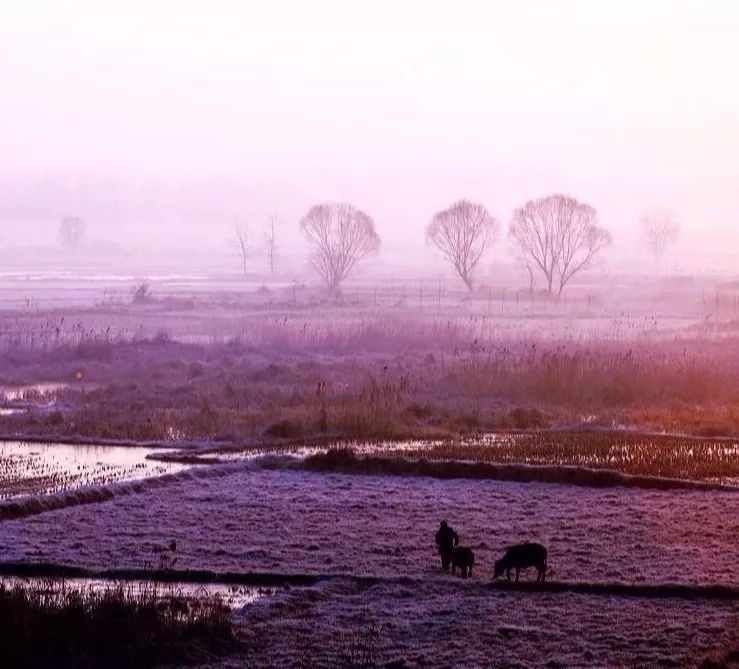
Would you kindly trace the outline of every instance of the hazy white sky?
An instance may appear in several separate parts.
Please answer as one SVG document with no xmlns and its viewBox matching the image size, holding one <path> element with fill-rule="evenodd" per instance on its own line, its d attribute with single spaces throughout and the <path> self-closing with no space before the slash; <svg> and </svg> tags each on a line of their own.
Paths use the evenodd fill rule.
<svg viewBox="0 0 739 669">
<path fill-rule="evenodd" d="M 462 196 L 481 200 L 506 225 L 513 207 L 532 197 L 562 190 L 594 204 L 615 239 L 614 254 L 628 255 L 637 248 L 636 218 L 646 205 L 667 205 L 677 213 L 684 227 L 681 250 L 732 252 L 739 241 L 739 85 L 739 3 L 729 0 L 446 2 L 163 2 L 47 2 L 0 0 L 0 177 L 54 173 L 167 183 L 245 183 L 243 209 L 249 217 L 277 210 L 290 226 L 315 199 L 349 199 L 373 215 L 382 236 L 390 242 L 422 241 L 423 227 L 433 212 Z M 165 214 L 146 222 L 167 231 L 174 224 Z M 215 215 L 203 225 L 229 226 Z"/>
</svg>

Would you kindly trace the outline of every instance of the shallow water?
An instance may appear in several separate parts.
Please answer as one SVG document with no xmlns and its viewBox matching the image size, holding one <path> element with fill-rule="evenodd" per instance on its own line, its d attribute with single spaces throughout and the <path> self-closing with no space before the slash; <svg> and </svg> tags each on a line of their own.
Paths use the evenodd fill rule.
<svg viewBox="0 0 739 669">
<path fill-rule="evenodd" d="M 173 596 L 193 598 L 208 598 L 217 595 L 230 609 L 241 609 L 257 601 L 273 595 L 277 592 L 277 588 L 272 588 L 216 583 L 203 584 L 182 582 L 162 583 L 140 580 L 128 580 L 122 581 L 88 578 L 65 578 L 63 582 L 64 590 L 68 592 L 73 591 L 103 593 L 109 590 L 122 587 L 127 595 L 132 598 L 144 594 L 154 594 L 158 597 L 165 598 Z M 9 577 L 0 579 L 8 587 L 13 587 L 18 584 L 36 589 L 47 589 L 50 594 L 59 593 L 61 580 L 54 579 Z"/>
<path fill-rule="evenodd" d="M 8 402 L 18 402 L 23 400 L 28 396 L 38 397 L 36 396 L 46 397 L 66 388 L 70 385 L 66 383 L 50 382 L 46 383 L 40 383 L 21 386 L 0 386 L 0 401 L 4 400 Z"/>
<path fill-rule="evenodd" d="M 206 453 L 202 455 L 204 460 L 216 460 L 220 462 L 235 462 L 252 460 L 271 455 L 282 455 L 297 458 L 305 458 L 327 452 L 330 448 L 348 448 L 358 455 L 378 455 L 390 450 L 405 453 L 421 452 L 427 449 L 440 444 L 440 442 L 419 440 L 410 440 L 402 442 L 387 442 L 383 441 L 369 442 L 337 442 L 322 446 L 282 446 L 270 448 L 250 448 L 242 450 L 231 450 L 218 453 Z"/>
<path fill-rule="evenodd" d="M 182 470 L 187 466 L 181 463 L 165 462 L 149 459 L 148 456 L 156 452 L 154 448 L 93 445 L 45 444 L 16 441 L 0 442 L 0 500 L 32 494 L 49 494 L 86 486 L 102 485 L 108 483 L 141 479 Z"/>
</svg>

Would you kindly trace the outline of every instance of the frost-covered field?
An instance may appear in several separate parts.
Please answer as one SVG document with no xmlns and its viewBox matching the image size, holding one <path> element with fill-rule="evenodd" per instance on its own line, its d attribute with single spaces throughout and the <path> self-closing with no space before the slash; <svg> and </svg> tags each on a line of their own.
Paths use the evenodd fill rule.
<svg viewBox="0 0 739 669">
<path fill-rule="evenodd" d="M 246 664 L 276 666 L 315 662 L 330 664 L 354 644 L 372 644 L 385 661 L 403 659 L 413 666 L 542 666 L 551 660 L 566 666 L 686 666 L 725 646 L 739 624 L 737 602 L 554 593 L 499 592 L 488 588 L 493 562 L 507 543 L 538 539 L 550 548 L 551 580 L 638 583 L 736 584 L 739 580 L 735 549 L 739 528 L 739 495 L 725 492 L 664 492 L 621 488 L 595 489 L 561 485 L 311 473 L 287 469 L 263 470 L 252 461 L 210 477 L 177 477 L 141 493 L 116 496 L 108 502 L 75 506 L 0 523 L 0 559 L 62 563 L 102 567 L 137 567 L 151 559 L 151 547 L 175 538 L 179 568 L 335 575 L 312 587 L 288 589 L 243 611 L 240 618 L 255 637 Z M 477 554 L 476 574 L 468 582 L 442 573 L 433 550 L 433 534 L 441 517 L 447 517 Z"/>
<path fill-rule="evenodd" d="M 246 571 L 337 573 L 354 575 L 436 577 L 433 535 L 440 518 L 447 518 L 459 531 L 462 543 L 473 546 L 477 555 L 475 580 L 488 580 L 496 557 L 504 546 L 521 540 L 538 540 L 549 547 L 551 578 L 596 581 L 708 583 L 739 583 L 739 562 L 732 558 L 739 533 L 739 495 L 725 492 L 663 492 L 621 488 L 597 489 L 560 485 L 310 473 L 288 470 L 263 470 L 250 465 L 234 473 L 208 478 L 182 478 L 140 494 L 123 495 L 103 504 L 75 506 L 0 524 L 0 554 L 4 560 L 33 559 L 106 567 L 137 566 L 148 554 L 150 544 L 177 539 L 179 566 Z"/>
<path fill-rule="evenodd" d="M 294 589 L 259 602 L 244 612 L 243 618 L 254 632 L 255 645 L 243 660 L 244 666 L 265 667 L 306 666 L 330 667 L 347 666 L 347 657 L 361 657 L 361 651 L 368 648 L 374 651 L 378 664 L 396 662 L 399 667 L 696 667 L 707 655 L 724 656 L 728 647 L 733 647 L 739 626 L 739 609 L 735 603 L 675 600 L 671 599 L 652 600 L 624 597 L 591 597 L 567 593 L 555 595 L 493 592 L 481 585 L 438 577 L 411 584 L 391 582 L 368 585 L 350 581 L 331 582 L 307 589 Z"/>
</svg>

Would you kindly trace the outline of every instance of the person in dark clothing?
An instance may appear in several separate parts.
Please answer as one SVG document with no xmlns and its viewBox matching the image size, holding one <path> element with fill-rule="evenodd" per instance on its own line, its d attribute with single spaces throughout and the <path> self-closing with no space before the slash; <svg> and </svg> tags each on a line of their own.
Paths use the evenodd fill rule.
<svg viewBox="0 0 739 669">
<path fill-rule="evenodd" d="M 459 545 L 459 537 L 453 528 L 448 525 L 446 520 L 440 522 L 440 526 L 435 536 L 436 545 L 441 559 L 441 563 L 444 570 L 448 571 L 451 561 L 454 548 Z"/>
</svg>

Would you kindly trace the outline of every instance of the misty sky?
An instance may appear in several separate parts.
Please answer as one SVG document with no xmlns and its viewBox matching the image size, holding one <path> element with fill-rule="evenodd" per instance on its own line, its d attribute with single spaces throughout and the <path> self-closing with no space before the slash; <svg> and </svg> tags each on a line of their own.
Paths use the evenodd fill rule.
<svg viewBox="0 0 739 669">
<path fill-rule="evenodd" d="M 7 193 L 14 185 L 61 175 L 75 184 L 78 209 L 102 237 L 114 239 L 120 230 L 143 229 L 160 241 L 185 224 L 177 239 L 191 241 L 227 235 L 235 212 L 259 222 L 269 212 L 277 212 L 290 230 L 312 201 L 347 198 L 371 214 L 388 244 L 423 246 L 423 227 L 433 213 L 461 196 L 481 200 L 506 226 L 513 207 L 533 197 L 561 190 L 592 203 L 615 238 L 612 257 L 629 257 L 639 250 L 636 220 L 645 205 L 672 207 L 683 225 L 679 256 L 695 251 L 733 255 L 739 237 L 739 86 L 735 83 L 739 55 L 739 3 L 658 1 L 382 2 L 3 2 L 0 8 L 0 209 L 9 197 L 14 206 L 2 216 L 7 234 L 17 240 L 29 230 L 53 228 L 56 214 L 33 201 L 33 192 Z M 191 203 L 183 194 L 197 193 L 194 217 L 181 214 Z M 89 195 L 109 184 L 115 196 Z M 143 205 L 125 201 L 144 192 Z"/>
</svg>

